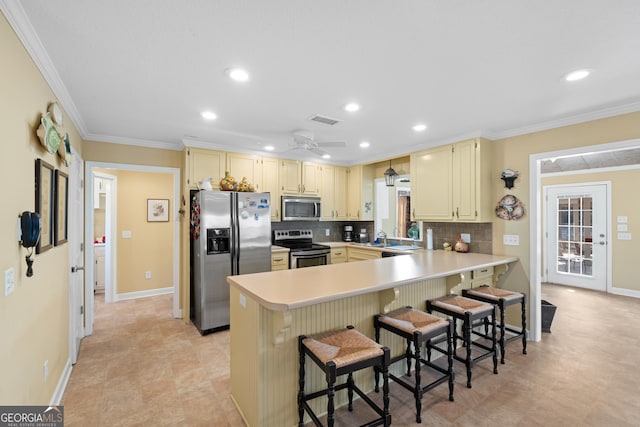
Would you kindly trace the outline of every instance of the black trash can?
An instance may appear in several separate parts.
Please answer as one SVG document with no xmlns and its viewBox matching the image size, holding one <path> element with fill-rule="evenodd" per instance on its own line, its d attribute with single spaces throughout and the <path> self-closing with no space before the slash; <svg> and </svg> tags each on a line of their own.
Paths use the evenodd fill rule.
<svg viewBox="0 0 640 427">
<path fill-rule="evenodd" d="M 551 332 L 550 328 L 557 308 L 556 306 L 545 300 L 541 300 L 542 322 L 541 328 L 542 332 L 546 332 L 550 333 Z"/>
</svg>

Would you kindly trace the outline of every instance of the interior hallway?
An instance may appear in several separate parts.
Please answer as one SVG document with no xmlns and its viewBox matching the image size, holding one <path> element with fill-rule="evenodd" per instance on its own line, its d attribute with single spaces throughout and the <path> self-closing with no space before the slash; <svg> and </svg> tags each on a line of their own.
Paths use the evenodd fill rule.
<svg viewBox="0 0 640 427">
<path fill-rule="evenodd" d="M 480 426 L 484 425 L 531 426 L 581 425 L 586 426 L 635 426 L 640 416 L 640 401 L 636 398 L 640 385 L 638 370 L 640 341 L 640 300 L 554 285 L 543 285 L 541 297 L 558 306 L 550 333 L 544 333 L 541 343 L 528 342 L 528 356 L 521 355 L 521 344 L 514 342 L 507 347 L 507 364 L 499 366 L 499 375 L 492 375 L 490 360 L 481 361 L 473 370 L 473 389 L 466 389 L 463 364 L 455 363 L 456 375 L 455 402 L 447 401 L 447 386 L 438 387 L 423 398 L 423 426 Z M 244 426 L 230 399 L 229 362 L 229 331 L 200 336 L 194 327 L 171 317 L 172 295 L 105 304 L 97 297 L 94 334 L 82 341 L 78 363 L 74 367 L 63 401 L 67 426 L 133 426 L 137 425 Z M 394 426 L 416 426 L 412 394 L 392 383 L 391 411 Z M 351 425 L 369 420 L 371 412 L 358 412 L 359 401 L 351 415 L 345 410 L 338 411 L 338 425 Z M 292 405 L 296 404 L 296 390 L 292 390 Z"/>
</svg>

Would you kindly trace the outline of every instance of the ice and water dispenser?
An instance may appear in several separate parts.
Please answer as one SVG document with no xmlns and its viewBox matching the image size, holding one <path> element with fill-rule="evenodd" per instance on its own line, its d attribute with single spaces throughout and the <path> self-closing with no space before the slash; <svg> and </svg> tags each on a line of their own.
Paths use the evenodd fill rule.
<svg viewBox="0 0 640 427">
<path fill-rule="evenodd" d="M 207 254 L 213 254 L 230 253 L 230 228 L 212 228 L 206 230 L 207 240 Z"/>
</svg>

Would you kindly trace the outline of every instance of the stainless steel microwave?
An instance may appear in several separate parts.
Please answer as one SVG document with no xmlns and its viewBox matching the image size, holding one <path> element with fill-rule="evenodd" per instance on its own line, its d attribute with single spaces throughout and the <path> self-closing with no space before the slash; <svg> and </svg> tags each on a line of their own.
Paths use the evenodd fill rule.
<svg viewBox="0 0 640 427">
<path fill-rule="evenodd" d="M 282 221 L 288 221 L 299 220 L 306 221 L 318 221 L 321 216 L 321 199 L 317 197 L 286 196 L 282 196 Z"/>
</svg>

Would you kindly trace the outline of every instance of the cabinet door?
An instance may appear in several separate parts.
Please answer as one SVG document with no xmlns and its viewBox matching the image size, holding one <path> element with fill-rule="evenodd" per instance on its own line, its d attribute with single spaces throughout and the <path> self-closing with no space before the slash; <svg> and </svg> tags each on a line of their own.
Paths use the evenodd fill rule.
<svg viewBox="0 0 640 427">
<path fill-rule="evenodd" d="M 329 165 L 323 165 L 320 167 L 321 177 L 320 194 L 322 202 L 321 220 L 335 220 L 335 193 L 334 195 L 335 182 L 334 167 Z"/>
<path fill-rule="evenodd" d="M 280 162 L 280 175 L 279 173 L 282 194 L 299 194 L 301 190 L 301 184 L 300 161 L 281 159 Z"/>
<path fill-rule="evenodd" d="M 453 220 L 452 203 L 452 147 L 449 145 L 411 154 L 411 192 L 412 218 L 416 220 L 439 221 L 449 221 Z"/>
<path fill-rule="evenodd" d="M 318 164 L 307 162 L 303 162 L 302 167 L 301 193 L 305 195 L 319 195 L 319 189 L 321 177 L 320 176 L 320 168 Z"/>
<path fill-rule="evenodd" d="M 476 161 L 475 157 L 476 149 L 476 144 L 474 140 L 461 142 L 453 145 L 453 162 L 452 173 L 453 195 L 453 207 L 456 221 L 475 221 L 476 217 Z"/>
<path fill-rule="evenodd" d="M 187 148 L 188 162 L 188 178 L 187 185 L 191 188 L 198 188 L 199 183 L 206 177 L 211 177 L 211 184 L 214 189 L 219 189 L 219 181 L 224 177 L 226 153 L 217 151 L 193 148 Z"/>
<path fill-rule="evenodd" d="M 105 288 L 105 247 L 94 247 L 95 268 L 94 275 L 95 280 L 94 287 L 94 291 L 103 291 Z"/>
<path fill-rule="evenodd" d="M 347 212 L 348 198 L 347 194 L 348 190 L 347 185 L 348 185 L 347 178 L 347 168 L 336 166 L 334 169 L 334 179 L 335 183 L 334 188 L 334 207 L 335 213 L 334 220 L 347 220 Z"/>
<path fill-rule="evenodd" d="M 351 220 L 358 220 L 360 216 L 361 211 L 360 209 L 362 197 L 362 166 L 355 166 L 348 169 L 347 174 L 348 187 L 347 218 Z"/>
<path fill-rule="evenodd" d="M 271 201 L 271 221 L 280 221 L 280 210 L 281 204 L 279 178 L 279 160 L 275 158 L 262 158 L 262 188 L 260 191 L 270 193 Z"/>
<path fill-rule="evenodd" d="M 254 184 L 256 192 L 262 192 L 262 165 L 260 157 L 253 155 L 237 153 L 227 153 L 226 160 L 226 169 L 229 170 L 234 179 L 238 182 L 245 176 L 250 183 Z"/>
</svg>

